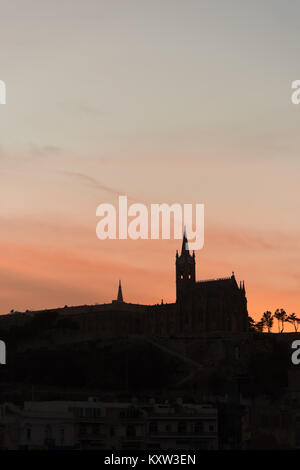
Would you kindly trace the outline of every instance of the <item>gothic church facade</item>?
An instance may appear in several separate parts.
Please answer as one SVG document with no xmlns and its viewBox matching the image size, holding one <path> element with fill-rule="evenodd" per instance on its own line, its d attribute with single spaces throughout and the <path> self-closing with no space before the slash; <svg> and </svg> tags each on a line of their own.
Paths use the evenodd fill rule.
<svg viewBox="0 0 300 470">
<path fill-rule="evenodd" d="M 195 270 L 195 253 L 190 254 L 186 236 L 184 233 L 181 254 L 176 253 L 176 303 L 177 325 L 178 330 L 187 334 L 192 334 L 208 331 L 214 331 L 243 332 L 248 330 L 248 322 L 247 301 L 244 283 L 237 284 L 234 274 L 230 277 L 210 280 L 196 281 Z"/>
</svg>

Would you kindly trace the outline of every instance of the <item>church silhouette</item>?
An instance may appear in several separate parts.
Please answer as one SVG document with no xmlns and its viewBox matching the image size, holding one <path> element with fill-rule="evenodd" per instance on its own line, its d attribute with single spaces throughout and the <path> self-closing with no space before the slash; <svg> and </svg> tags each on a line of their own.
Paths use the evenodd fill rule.
<svg viewBox="0 0 300 470">
<path fill-rule="evenodd" d="M 118 308 L 125 312 L 133 312 L 137 309 L 140 313 L 144 312 L 142 325 L 138 320 L 134 323 L 139 326 L 135 332 L 147 334 L 150 332 L 164 336 L 173 335 L 195 336 L 204 332 L 244 332 L 248 330 L 248 321 L 247 302 L 244 281 L 237 284 L 234 273 L 229 277 L 208 280 L 196 281 L 196 267 L 195 252 L 190 253 L 186 234 L 184 231 L 180 256 L 176 251 L 176 303 L 148 306 L 127 303 L 123 301 L 121 281 L 119 283 L 117 299 L 113 301 L 112 305 L 118 304 Z"/>
<path fill-rule="evenodd" d="M 17 325 L 25 323 L 37 315 L 42 314 L 66 316 L 73 321 L 76 327 L 71 333 L 73 340 L 77 334 L 79 340 L 86 340 L 93 338 L 109 337 L 111 338 L 132 335 L 138 335 L 168 337 L 194 337 L 211 332 L 246 332 L 248 328 L 248 321 L 247 302 L 244 283 L 237 284 L 234 273 L 230 277 L 208 280 L 196 281 L 195 271 L 196 261 L 194 252 L 190 254 L 186 233 L 184 232 L 182 243 L 181 253 L 176 252 L 176 302 L 151 305 L 144 305 L 124 302 L 121 279 L 118 286 L 117 298 L 110 303 L 91 305 L 67 306 L 60 308 L 35 311 L 18 312 L 8 315 L 1 315 L 1 325 L 14 323 Z"/>
</svg>

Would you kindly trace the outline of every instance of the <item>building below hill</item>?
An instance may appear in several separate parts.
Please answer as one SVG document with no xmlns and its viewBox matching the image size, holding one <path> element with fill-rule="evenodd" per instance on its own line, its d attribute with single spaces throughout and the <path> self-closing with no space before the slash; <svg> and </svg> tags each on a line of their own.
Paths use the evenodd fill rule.
<svg viewBox="0 0 300 470">
<path fill-rule="evenodd" d="M 90 397 L 87 401 L 69 401 L 25 402 L 22 408 L 10 403 L 0 405 L 0 450 L 69 450 L 73 449 L 82 450 L 108 449 L 121 450 L 169 449 L 188 450 L 196 449 L 214 450 L 218 449 L 218 416 L 217 409 L 209 405 L 184 403 L 179 399 L 173 403 L 158 403 L 154 400 L 139 402 L 135 400 L 131 402 L 100 402 Z"/>
</svg>

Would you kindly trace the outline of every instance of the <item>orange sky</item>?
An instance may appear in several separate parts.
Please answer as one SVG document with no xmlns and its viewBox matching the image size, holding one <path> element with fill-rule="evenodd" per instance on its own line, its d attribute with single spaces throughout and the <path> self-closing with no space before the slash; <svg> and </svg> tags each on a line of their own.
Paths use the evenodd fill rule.
<svg viewBox="0 0 300 470">
<path fill-rule="evenodd" d="M 159 303 L 163 297 L 165 302 L 173 302 L 175 298 L 175 251 L 180 248 L 181 242 L 176 240 L 154 241 L 111 240 L 101 241 L 97 239 L 94 232 L 82 227 L 68 225 L 65 220 L 52 225 L 51 222 L 41 224 L 29 219 L 17 221 L 5 219 L 6 228 L 11 226 L 12 238 L 3 240 L 5 233 L 1 237 L 1 280 L 0 303 L 2 313 L 8 313 L 11 309 L 20 310 L 46 308 L 77 304 L 109 302 L 116 296 L 118 279 L 122 279 L 125 301 L 141 303 Z M 197 279 L 230 276 L 233 269 L 238 280 L 245 280 L 249 312 L 257 320 L 266 309 L 273 311 L 277 308 L 284 308 L 289 312 L 300 312 L 299 279 L 290 268 L 290 260 L 298 245 L 298 235 L 248 233 L 244 231 L 239 232 L 212 227 L 206 227 L 204 248 L 196 253 Z"/>
<path fill-rule="evenodd" d="M 300 314 L 300 219 L 299 190 L 300 106 L 291 104 L 291 83 L 299 78 L 300 3 L 293 1 L 262 2 L 258 0 L 247 2 L 204 0 L 151 2 L 147 0 L 112 0 L 107 2 L 70 0 L 33 2 L 7 2 L 1 6 L 0 25 L 1 80 L 6 82 L 7 104 L 0 107 L 0 312 L 110 301 L 116 294 L 119 277 L 123 282 L 125 299 L 132 302 L 150 303 L 175 300 L 175 253 L 181 241 L 99 241 L 96 237 L 96 209 L 101 202 L 116 203 L 118 194 L 126 195 L 130 201 L 145 203 L 203 203 L 205 207 L 205 246 L 196 254 L 198 279 L 230 276 L 234 270 L 237 280 L 245 280 L 250 315 L 258 319 L 264 311 L 279 308 Z"/>
</svg>

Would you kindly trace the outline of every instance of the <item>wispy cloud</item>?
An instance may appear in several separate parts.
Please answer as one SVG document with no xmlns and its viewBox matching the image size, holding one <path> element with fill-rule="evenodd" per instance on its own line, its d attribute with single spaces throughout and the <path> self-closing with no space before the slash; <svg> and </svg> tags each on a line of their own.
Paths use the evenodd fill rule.
<svg viewBox="0 0 300 470">
<path fill-rule="evenodd" d="M 73 102 L 69 101 L 71 102 L 61 102 L 60 105 L 63 109 L 64 110 L 69 113 L 76 113 L 80 114 L 85 115 L 94 119 L 95 118 L 99 117 L 106 116 L 109 114 L 107 113 L 102 111 L 97 107 L 93 105 L 87 103 L 77 102 Z"/>
<path fill-rule="evenodd" d="M 51 145 L 43 145 L 43 146 L 32 143 L 29 146 L 30 159 L 31 158 L 41 158 L 58 155 L 62 150 L 59 146 Z"/>
<path fill-rule="evenodd" d="M 102 182 L 91 176 L 80 172 L 74 172 L 61 170 L 59 173 L 71 178 L 74 178 L 91 187 L 100 190 L 107 192 L 115 196 L 127 195 L 128 200 L 135 201 L 137 201 L 137 198 L 135 198 L 127 194 L 123 191 L 106 185 L 102 183 Z M 141 202 L 143 201 L 138 201 Z"/>
<path fill-rule="evenodd" d="M 206 238 L 215 243 L 232 247 L 233 248 L 253 250 L 272 251 L 287 251 L 298 250 L 300 247 L 300 233 L 296 231 L 293 233 L 289 233 L 277 230 L 268 232 L 264 231 L 242 228 L 238 228 L 236 227 L 231 229 L 227 227 L 215 226 L 208 229 L 208 235 Z"/>
<path fill-rule="evenodd" d="M 60 171 L 60 173 L 71 178 L 74 178 L 90 186 L 110 193 L 118 196 L 124 194 L 124 193 L 118 190 L 108 186 L 99 181 L 95 178 L 85 174 L 78 172 Z"/>
</svg>

